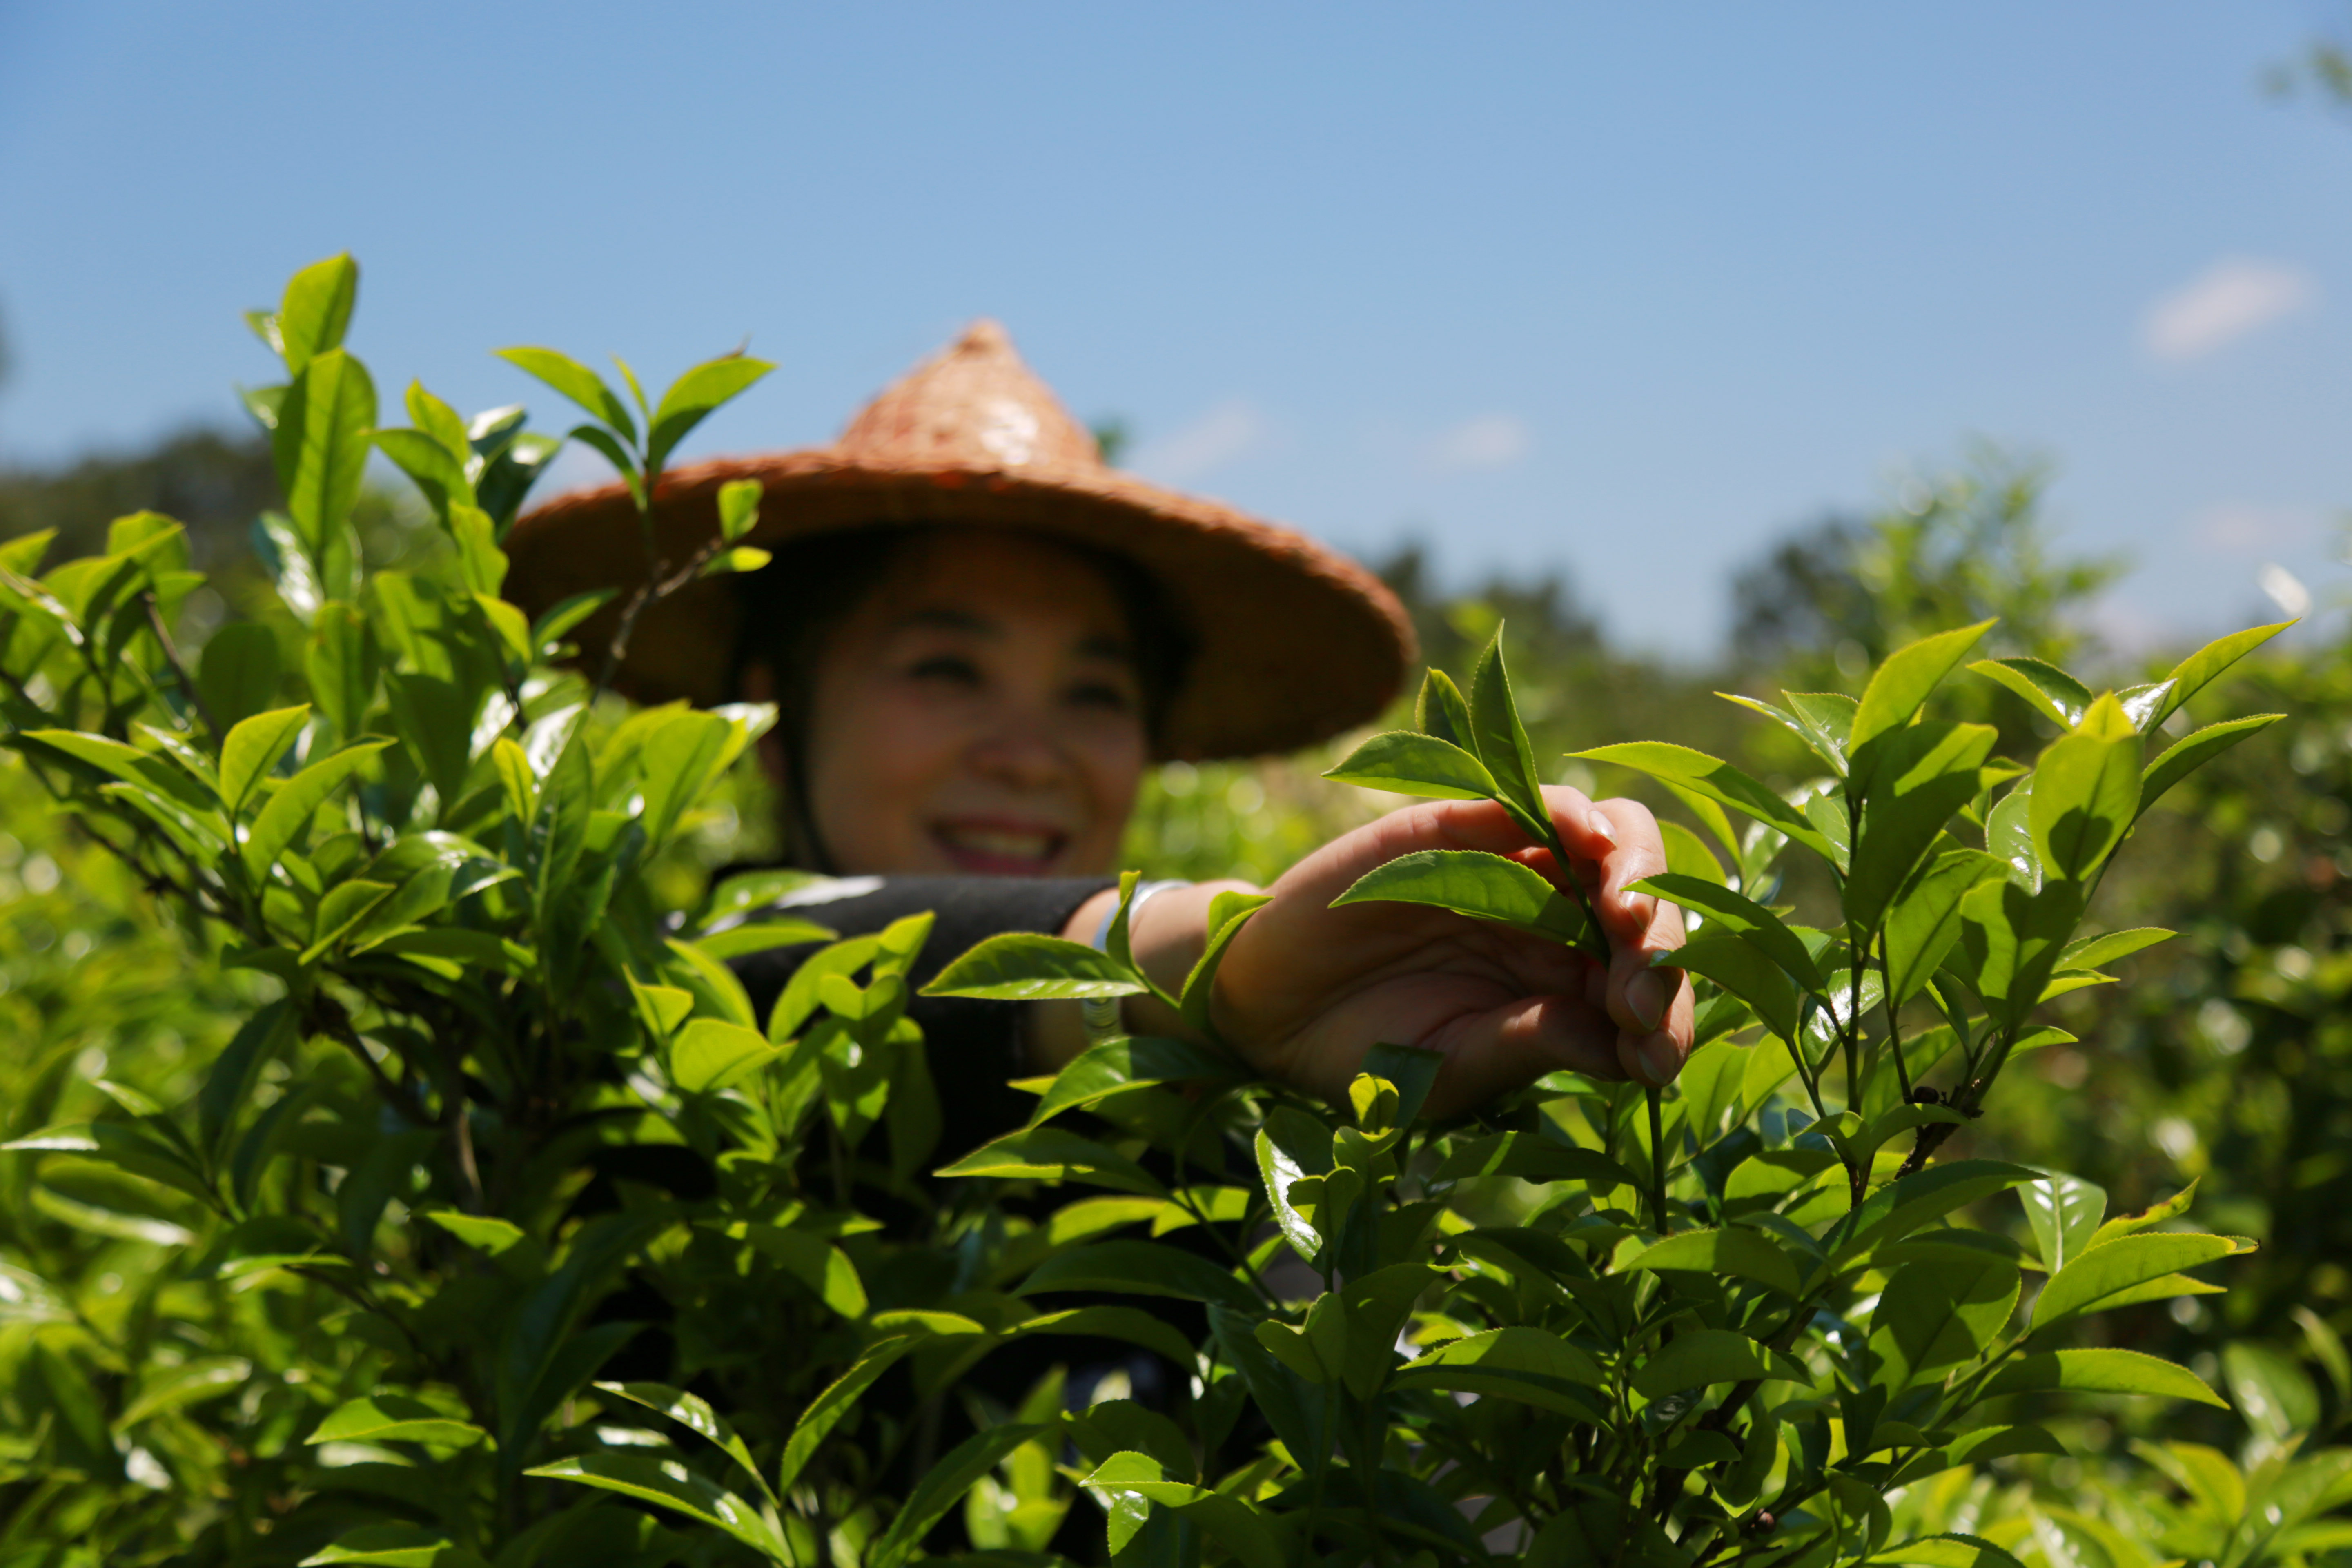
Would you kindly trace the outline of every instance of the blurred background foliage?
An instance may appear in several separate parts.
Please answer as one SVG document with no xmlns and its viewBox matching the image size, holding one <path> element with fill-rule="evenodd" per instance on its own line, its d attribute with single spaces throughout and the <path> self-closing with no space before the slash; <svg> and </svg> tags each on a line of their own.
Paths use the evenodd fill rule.
<svg viewBox="0 0 2352 1568">
<path fill-rule="evenodd" d="M 2187 1407 L 2088 1422 L 2067 1436 L 2093 1461 L 2015 1459 L 1906 1500 L 1933 1528 L 1984 1531 L 2048 1568 L 2116 1568 L 2181 1558 L 2233 1565 L 2352 1553 L 2352 1526 L 2278 1549 L 2264 1499 L 2294 1493 L 2336 1507 L 2352 1492 L 2352 1448 L 2320 1448 L 2352 1416 L 2352 647 L 2304 644 L 2258 657 L 2198 701 L 2196 720 L 2263 710 L 2290 715 L 2270 733 L 2191 778 L 2140 831 L 2156 835 L 2101 891 L 2095 926 L 2173 926 L 2184 934 L 2119 966 L 2121 984 L 2074 993 L 2053 1005 L 2080 1044 L 2038 1053 L 2036 1072 L 2059 1094 L 2005 1087 L 2000 1135 L 1968 1150 L 2070 1173 L 2107 1188 L 2110 1213 L 2143 1208 L 2196 1180 L 2200 1220 L 2264 1244 L 2232 1269 L 2228 1295 L 2158 1301 L 2106 1315 L 2107 1333 L 2228 1385 L 2236 1414 Z M 1730 757 L 1779 787 L 1795 787 L 1811 772 L 1791 741 L 1715 694 L 1843 689 L 1891 647 L 1928 631 L 1998 616 L 1994 652 L 2049 658 L 2108 685 L 2147 679 L 2174 649 L 2126 659 L 2095 644 L 2084 614 L 2122 563 L 2071 557 L 2053 541 L 2042 508 L 2047 465 L 1988 447 L 1894 485 L 1880 510 L 1800 527 L 1730 577 L 1738 632 L 1717 668 L 1676 667 L 1612 645 L 1563 578 L 1441 588 L 1437 562 L 1410 548 L 1381 566 L 1414 614 L 1427 659 L 1460 676 L 1499 620 L 1538 754 L 1661 736 Z M 58 820 L 12 753 L 0 770 L 0 1114 L 9 1137 L 92 1112 L 124 1091 L 177 1104 L 228 1034 L 247 977 L 200 957 L 120 865 Z M 90 1343 L 121 1343 L 145 1261 L 186 1235 L 159 1192 L 52 1160 L 34 1184 L 29 1161 L 0 1161 L 0 1238 L 69 1296 L 68 1329 L 1 1272 L 0 1563 L 52 1561 L 12 1554 L 6 1521 L 34 1514 L 61 1452 L 82 1451 L 139 1480 L 146 1449 L 222 1426 L 174 1428 L 171 1415 L 240 1385 L 246 1370 L 210 1367 L 199 1345 L 152 1344 L 150 1365 L 114 1370 L 141 1389 L 138 1431 L 108 1432 L 89 1399 L 90 1431 L 53 1434 L 29 1414 L 78 1406 L 26 1384 L 54 1359 L 25 1352 L 39 1333 L 88 1332 Z M 179 516 L 215 585 L 189 604 L 181 633 L 192 644 L 255 607 L 249 520 L 276 498 L 268 447 L 253 439 L 197 432 L 52 471 L 0 471 L 0 538 L 56 527 L 62 550 L 90 547 L 110 517 L 148 506 Z M 1125 858 L 1152 876 L 1270 878 L 1319 843 L 1382 809 L 1378 796 L 1318 776 L 1360 736 L 1287 759 L 1159 769 L 1145 786 Z M 664 870 L 682 903 L 713 867 L 773 854 L 773 795 L 748 765 L 699 837 Z M 367 553 L 380 565 L 429 545 L 424 518 L 386 495 L 364 512 Z M 213 1466 L 260 1465 L 285 1435 L 266 1401 L 228 1424 L 251 1442 L 206 1457 Z M 2024 749 L 2042 721 L 1999 688 L 1958 691 Z M 1688 816 L 1637 781 L 1560 762 L 1554 778 L 1591 791 L 1640 795 L 1664 816 Z M 2152 1492 L 2145 1468 L 2124 1468 L 2136 1453 L 2173 1479 Z M 158 1510 L 205 1506 L 157 1492 Z M 245 1310 L 224 1284 L 217 1311 Z"/>
</svg>

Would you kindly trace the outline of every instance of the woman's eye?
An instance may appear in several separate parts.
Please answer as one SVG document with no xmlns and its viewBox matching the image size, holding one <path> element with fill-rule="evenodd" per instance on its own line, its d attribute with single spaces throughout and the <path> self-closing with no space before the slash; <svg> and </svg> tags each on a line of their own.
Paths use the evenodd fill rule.
<svg viewBox="0 0 2352 1568">
<path fill-rule="evenodd" d="M 1075 705 L 1118 712 L 1131 711 L 1136 706 L 1136 699 L 1124 688 L 1111 682 L 1085 682 L 1071 689 L 1070 699 Z"/>
<path fill-rule="evenodd" d="M 981 671 L 972 661 L 961 656 L 940 654 L 923 658 L 911 666 L 908 672 L 914 679 L 925 681 L 937 681 L 961 686 L 977 686 L 981 680 Z"/>
</svg>

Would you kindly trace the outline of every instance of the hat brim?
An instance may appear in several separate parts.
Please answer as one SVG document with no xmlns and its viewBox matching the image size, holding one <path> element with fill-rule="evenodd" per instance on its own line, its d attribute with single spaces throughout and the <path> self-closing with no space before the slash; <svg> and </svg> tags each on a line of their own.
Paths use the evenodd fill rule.
<svg viewBox="0 0 2352 1568">
<path fill-rule="evenodd" d="M 824 449 L 705 461 L 671 471 L 656 490 L 656 548 L 673 569 L 717 535 L 719 488 L 734 479 L 758 479 L 765 487 L 759 523 L 742 542 L 769 546 L 822 531 L 885 522 L 1015 529 L 1062 536 L 1131 558 L 1161 584 L 1195 641 L 1194 659 L 1159 737 L 1162 759 L 1204 760 L 1290 751 L 1371 721 L 1395 694 L 1415 653 L 1411 620 L 1391 592 L 1360 565 L 1299 535 L 1217 502 L 1162 489 L 1114 469 L 977 471 L 961 466 L 877 468 Z M 625 597 L 646 579 L 644 542 L 629 493 L 618 482 L 560 497 L 520 519 L 508 538 L 507 596 L 534 616 L 575 594 L 618 587 Z M 719 579 L 696 583 L 645 611 L 636 625 L 614 685 L 639 701 L 724 702 L 742 616 L 741 599 Z M 579 628 L 583 648 L 604 647 L 617 624 L 619 599 Z"/>
</svg>

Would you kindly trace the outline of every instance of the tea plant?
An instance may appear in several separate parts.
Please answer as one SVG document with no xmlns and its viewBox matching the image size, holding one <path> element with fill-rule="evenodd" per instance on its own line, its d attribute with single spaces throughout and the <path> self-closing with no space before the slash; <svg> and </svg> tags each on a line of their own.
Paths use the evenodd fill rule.
<svg viewBox="0 0 2352 1568">
<path fill-rule="evenodd" d="M 2095 699 L 2046 666 L 1990 667 L 2066 729 L 2029 773 L 1992 757 L 1988 734 L 1920 712 L 1969 646 L 1962 633 L 1896 652 L 1858 704 L 1798 695 L 1770 713 L 1820 752 L 1829 777 L 1790 801 L 1698 752 L 1648 743 L 1597 754 L 1660 777 L 1713 838 L 1670 826 L 1671 872 L 1650 884 L 1698 922 L 1674 962 L 1701 979 L 1700 1051 L 1664 1095 L 1558 1074 L 1472 1120 L 1420 1121 L 1433 1057 L 1382 1046 L 1336 1110 L 1252 1080 L 1207 1027 L 1218 958 L 1253 905 L 1228 899 L 1203 964 L 1171 1001 L 1194 1035 L 1097 1046 L 1037 1090 L 1032 1123 L 931 1176 L 940 1114 L 908 1006 L 928 921 L 838 943 L 776 901 L 806 879 L 777 872 L 667 896 L 696 822 L 768 713 L 624 709 L 598 693 L 643 607 L 707 572 L 755 569 L 756 486 L 726 490 L 709 547 L 665 561 L 648 529 L 643 588 L 525 616 L 501 599 L 506 532 L 553 446 L 510 408 L 466 418 L 418 386 L 394 430 L 346 337 L 358 273 L 341 258 L 300 273 L 259 328 L 288 377 L 247 401 L 271 432 L 287 506 L 257 531 L 279 610 L 184 648 L 175 609 L 200 582 L 170 519 L 123 517 L 98 556 L 42 570 L 43 537 L 0 543 L 0 733 L 79 834 L 228 975 L 193 995 L 236 1027 L 169 1073 L 96 1067 L 80 1039 L 45 1055 L 13 1117 L 0 1303 L 0 1544 L 28 1563 L 778 1563 L 893 1568 L 934 1551 L 999 1563 L 1313 1562 L 2002 1563 L 2005 1552 L 1922 1483 L 2057 1445 L 2035 1415 L 2069 1395 L 2217 1396 L 2178 1366 L 2071 1339 L 2088 1313 L 2212 1289 L 2188 1273 L 2240 1248 L 2172 1228 L 2187 1200 L 2108 1219 L 2072 1178 L 1937 1152 L 1980 1114 L 2008 1064 L 2054 1037 L 2032 1009 L 2151 935 L 2073 936 L 2109 858 L 2148 803 L 2262 720 L 2200 731 L 2143 766 L 2144 736 L 2263 634 L 2223 640 L 2153 689 Z M 1540 847 L 1550 826 L 1497 649 L 1464 694 L 1433 675 L 1414 732 L 1377 738 L 1334 773 L 1388 791 L 1498 799 Z M 669 451 L 767 366 L 734 356 L 691 369 L 657 401 L 548 350 L 508 356 L 588 413 L 570 435 L 614 461 L 646 517 Z M 1431 901 L 1601 952 L 1575 882 L 1474 855 L 1395 861 L 1347 895 Z M 1019 999 L 1138 993 L 1122 916 L 1103 952 L 1044 937 L 1001 937 L 955 963 L 933 991 Z M 413 479 L 443 546 L 415 570 L 367 571 L 351 523 L 372 449 Z M 783 943 L 820 945 L 761 1017 L 727 961 Z M 1774 900 L 1790 845 L 1820 858 L 1837 906 L 1814 926 Z M 1131 1346 L 1175 1372 L 1163 1398 L 1080 1364 Z M 2021 1198 L 2030 1247 L 1958 1217 L 2009 1191 Z M 1017 1342 L 1066 1364 L 1009 1392 L 992 1372 Z"/>
<path fill-rule="evenodd" d="M 1097 1241 L 1046 1259 L 1013 1288 L 1026 1297 L 1078 1289 L 1192 1298 L 1209 1309 L 1187 1427 L 1075 1468 L 1107 1511 L 1115 1561 L 1224 1555 L 1244 1562 L 1473 1560 L 1509 1548 L 1542 1563 L 2004 1563 L 2001 1547 L 1952 1530 L 1899 1539 L 1889 1501 L 1933 1476 L 2059 1447 L 2034 1411 L 2066 1395 L 2136 1394 L 2221 1403 L 2200 1379 L 2154 1356 L 2070 1342 L 2086 1314 L 2213 1289 L 2189 1273 L 2244 1249 L 2240 1241 L 2170 1229 L 2189 1197 L 2109 1219 L 2074 1179 L 1989 1160 L 1933 1158 L 1973 1121 L 2014 1058 L 2069 1037 L 2034 1020 L 2041 1001 L 2105 979 L 2097 967 L 2168 933 L 2075 934 L 2105 866 L 2141 814 L 2189 770 L 2264 726 L 2267 716 L 2208 726 L 2147 759 L 2144 737 L 2274 626 L 2223 638 L 2149 687 L 2096 696 L 2036 660 L 1979 661 L 1971 669 L 2024 696 L 2065 730 L 2028 769 L 1992 756 L 1993 731 L 1923 711 L 1985 627 L 1930 637 L 1889 657 L 1859 700 L 1790 693 L 1784 706 L 1737 698 L 1805 740 L 1827 773 L 1787 799 L 1717 758 L 1658 742 L 1581 753 L 1651 774 L 1689 805 L 1708 837 L 1668 825 L 1670 870 L 1641 886 L 1687 909 L 1696 933 L 1666 961 L 1699 978 L 1698 1050 L 1667 1095 L 1560 1073 L 1465 1124 L 1415 1125 L 1436 1059 L 1406 1047 L 1377 1047 L 1340 1117 L 1218 1071 L 1199 1044 L 1139 1039 L 1096 1047 L 1046 1088 L 1033 1123 L 950 1171 L 1108 1186 L 1045 1224 L 1064 1236 L 1117 1212 L 1168 1228 L 1244 1211 L 1230 1270 L 1153 1240 Z M 1563 867 L 1496 641 L 1465 695 L 1432 671 L 1412 731 L 1370 740 L 1332 776 L 1408 795 L 1496 800 Z M 1488 853 L 1431 850 L 1385 864 L 1343 896 L 1433 904 L 1598 953 L 1598 932 L 1577 883 Z M 1106 954 L 1040 936 L 992 938 L 934 983 L 960 994 L 1081 996 L 1143 991 L 1116 925 Z M 1771 904 L 1789 846 L 1822 860 L 1837 905 L 1818 928 Z M 1202 1031 L 1216 958 L 1249 909 L 1236 901 L 1175 1005 Z M 1961 1216 L 2004 1192 L 2022 1204 L 2030 1247 Z M 1271 1437 L 1251 1452 L 1226 1453 L 1242 1407 L 1255 1407 Z M 1204 1187 L 1149 1175 L 1136 1145 L 1155 1145 Z M 1083 1107 L 1110 1126 L 1100 1139 L 1051 1122 Z M 1237 1139 L 1255 1148 L 1254 1183 L 1222 1156 Z M 1214 1090 L 1189 1100 L 1151 1086 L 1207 1079 Z M 1274 1266 L 1286 1248 L 1312 1272 Z"/>
</svg>

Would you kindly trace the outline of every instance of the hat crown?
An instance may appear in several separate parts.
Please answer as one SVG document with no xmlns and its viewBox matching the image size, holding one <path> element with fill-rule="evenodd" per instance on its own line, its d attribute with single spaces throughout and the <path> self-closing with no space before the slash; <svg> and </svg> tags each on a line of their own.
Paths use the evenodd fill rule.
<svg viewBox="0 0 2352 1568">
<path fill-rule="evenodd" d="M 973 469 L 1097 468 L 1102 467 L 1097 441 L 1021 359 L 1001 324 L 985 319 L 975 321 L 951 344 L 887 388 L 852 419 L 835 447 L 838 454 L 861 463 Z"/>
</svg>

